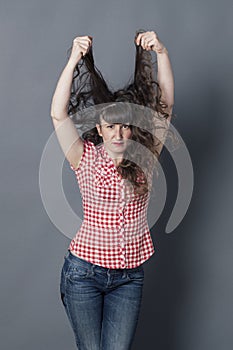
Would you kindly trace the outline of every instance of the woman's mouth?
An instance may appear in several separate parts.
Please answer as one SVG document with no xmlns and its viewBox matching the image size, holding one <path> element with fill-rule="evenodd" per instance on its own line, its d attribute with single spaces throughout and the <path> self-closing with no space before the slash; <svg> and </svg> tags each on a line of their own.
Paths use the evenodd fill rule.
<svg viewBox="0 0 233 350">
<path fill-rule="evenodd" d="M 124 145 L 124 142 L 122 141 L 116 141 L 111 143 L 116 146 L 120 146 Z"/>
</svg>

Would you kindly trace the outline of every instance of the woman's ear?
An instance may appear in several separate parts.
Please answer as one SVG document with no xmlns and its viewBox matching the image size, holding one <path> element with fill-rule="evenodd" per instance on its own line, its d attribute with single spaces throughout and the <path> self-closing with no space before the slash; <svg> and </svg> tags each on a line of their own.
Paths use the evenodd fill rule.
<svg viewBox="0 0 233 350">
<path fill-rule="evenodd" d="M 96 124 L 96 126 L 99 136 L 101 136 L 102 138 L 101 126 L 98 124 Z"/>
</svg>

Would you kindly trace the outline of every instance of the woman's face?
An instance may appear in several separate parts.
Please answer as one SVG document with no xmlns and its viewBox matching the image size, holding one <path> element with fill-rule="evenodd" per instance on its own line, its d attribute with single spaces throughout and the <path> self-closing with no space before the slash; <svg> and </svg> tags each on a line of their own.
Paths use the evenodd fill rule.
<svg viewBox="0 0 233 350">
<path fill-rule="evenodd" d="M 119 156 L 123 154 L 127 147 L 127 142 L 130 138 L 131 140 L 132 132 L 131 128 L 129 124 L 115 124 L 117 123 L 111 124 L 107 123 L 105 120 L 101 119 L 100 124 L 96 124 L 97 129 L 99 134 L 103 139 L 105 146 L 109 152 L 110 156 L 115 157 Z"/>
</svg>

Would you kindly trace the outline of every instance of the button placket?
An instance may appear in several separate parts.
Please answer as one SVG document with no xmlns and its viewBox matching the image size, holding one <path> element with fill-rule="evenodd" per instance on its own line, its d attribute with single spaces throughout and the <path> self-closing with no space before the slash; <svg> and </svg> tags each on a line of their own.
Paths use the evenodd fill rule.
<svg viewBox="0 0 233 350">
<path fill-rule="evenodd" d="M 124 222 L 125 220 L 124 213 L 126 202 L 125 184 L 124 179 L 121 179 L 120 184 L 120 189 L 121 193 L 119 213 L 120 218 L 119 231 L 119 247 L 121 264 L 121 268 L 125 268 L 125 254 L 124 229 Z"/>
</svg>

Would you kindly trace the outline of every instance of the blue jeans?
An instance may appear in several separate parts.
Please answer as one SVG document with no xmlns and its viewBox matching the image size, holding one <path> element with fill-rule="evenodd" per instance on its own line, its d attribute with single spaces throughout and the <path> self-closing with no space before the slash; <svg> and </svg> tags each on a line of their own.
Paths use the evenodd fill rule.
<svg viewBox="0 0 233 350">
<path fill-rule="evenodd" d="M 129 350 L 132 344 L 136 329 L 141 303 L 144 278 L 144 270 L 142 265 L 132 269 L 108 269 L 91 263 L 79 258 L 68 252 L 64 258 L 65 259 L 61 274 L 60 291 L 63 304 L 67 315 L 74 332 L 77 346 L 79 350 Z"/>
</svg>

